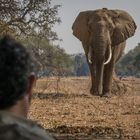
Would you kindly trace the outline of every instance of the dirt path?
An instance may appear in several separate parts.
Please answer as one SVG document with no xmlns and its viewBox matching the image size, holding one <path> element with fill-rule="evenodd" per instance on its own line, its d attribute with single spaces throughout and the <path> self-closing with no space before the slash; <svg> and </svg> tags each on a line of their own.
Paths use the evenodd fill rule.
<svg viewBox="0 0 140 140">
<path fill-rule="evenodd" d="M 55 136 L 59 139 L 74 140 L 89 140 L 96 139 L 100 140 L 105 139 L 140 139 L 140 79 L 128 78 L 124 78 L 122 81 L 131 86 L 131 90 L 126 93 L 119 96 L 114 96 L 108 99 L 106 98 L 95 97 L 90 95 L 89 91 L 90 87 L 90 82 L 89 78 L 84 77 L 78 78 L 71 77 L 69 78 L 63 78 L 59 79 L 53 78 L 49 79 L 45 78 L 39 80 L 36 86 L 31 108 L 30 113 L 30 118 L 40 122 L 40 124 L 48 130 Z"/>
</svg>

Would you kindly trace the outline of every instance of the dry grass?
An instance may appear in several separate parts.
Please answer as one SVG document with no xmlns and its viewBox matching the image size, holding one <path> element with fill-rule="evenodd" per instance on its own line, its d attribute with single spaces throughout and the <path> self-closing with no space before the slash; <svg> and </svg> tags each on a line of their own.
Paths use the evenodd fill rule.
<svg viewBox="0 0 140 140">
<path fill-rule="evenodd" d="M 133 139 L 135 138 L 140 139 L 140 79 L 128 78 L 122 80 L 129 86 L 129 90 L 124 94 L 120 96 L 114 96 L 110 98 L 103 98 L 97 97 L 90 95 L 89 91 L 90 87 L 90 79 L 87 77 L 75 77 L 59 78 L 54 77 L 52 78 L 47 78 L 39 79 L 34 90 L 34 94 L 31 108 L 29 117 L 34 120 L 38 121 L 41 125 L 53 132 L 58 134 L 58 128 L 60 129 L 59 132 L 60 133 L 65 130 L 64 134 L 65 133 L 70 133 L 74 134 L 79 132 L 86 133 L 85 136 L 92 129 L 97 127 L 96 133 L 99 131 L 103 130 L 103 131 L 109 135 L 111 131 L 120 130 L 120 134 L 118 138 L 124 138 Z M 93 131 L 92 135 L 93 136 Z"/>
</svg>

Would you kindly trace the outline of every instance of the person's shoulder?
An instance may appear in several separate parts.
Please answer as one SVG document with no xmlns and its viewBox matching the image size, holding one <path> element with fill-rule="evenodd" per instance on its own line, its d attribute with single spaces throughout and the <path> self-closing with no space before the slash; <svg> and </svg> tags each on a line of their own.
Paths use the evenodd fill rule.
<svg viewBox="0 0 140 140">
<path fill-rule="evenodd" d="M 22 138 L 20 139 L 24 140 L 28 139 L 29 140 L 53 140 L 55 139 L 51 136 L 43 129 L 37 125 L 38 124 L 30 120 L 25 120 L 27 119 L 20 118 L 14 115 L 7 112 L 0 112 L 0 139 L 5 140 L 14 140 L 18 138 L 18 139 Z"/>
</svg>

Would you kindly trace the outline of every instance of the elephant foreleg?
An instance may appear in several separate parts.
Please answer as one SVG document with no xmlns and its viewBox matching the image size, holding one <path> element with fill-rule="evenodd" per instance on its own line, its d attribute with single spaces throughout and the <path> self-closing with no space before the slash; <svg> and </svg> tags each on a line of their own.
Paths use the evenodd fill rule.
<svg viewBox="0 0 140 140">
<path fill-rule="evenodd" d="M 86 54 L 86 57 L 89 68 L 91 76 L 91 81 L 92 85 L 90 91 L 90 92 L 92 95 L 96 95 L 97 91 L 96 93 L 96 89 L 95 86 L 96 88 L 95 83 L 95 65 L 94 64 L 90 64 L 88 60 L 88 56 Z"/>
<path fill-rule="evenodd" d="M 88 44 L 87 46 L 87 44 L 82 42 L 83 47 L 85 52 L 86 57 L 90 72 L 91 76 L 91 82 L 92 86 L 91 87 L 90 92 L 92 95 L 96 95 L 97 91 L 96 93 L 96 89 L 95 86 L 96 88 L 95 83 L 95 64 L 94 63 L 90 63 L 89 61 L 89 55 L 88 57 L 89 52 L 89 48 L 90 49 Z M 90 57 L 91 61 L 92 59 L 92 57 Z"/>
<path fill-rule="evenodd" d="M 111 92 L 112 83 L 113 77 L 113 70 L 114 64 L 110 63 L 104 67 L 104 72 L 103 85 L 103 94 L 101 95 L 106 96 L 110 96 Z"/>
<path fill-rule="evenodd" d="M 89 66 L 91 77 L 91 87 L 90 92 L 92 95 L 96 95 L 95 82 L 95 70 L 94 72 L 95 67 L 94 66 L 89 64 Z"/>
<path fill-rule="evenodd" d="M 105 65 L 104 69 L 103 82 L 103 92 L 102 96 L 110 96 L 111 92 L 113 77 L 115 63 L 115 59 L 114 52 L 116 50 L 113 50 L 113 53 L 111 61 L 106 65 Z"/>
</svg>

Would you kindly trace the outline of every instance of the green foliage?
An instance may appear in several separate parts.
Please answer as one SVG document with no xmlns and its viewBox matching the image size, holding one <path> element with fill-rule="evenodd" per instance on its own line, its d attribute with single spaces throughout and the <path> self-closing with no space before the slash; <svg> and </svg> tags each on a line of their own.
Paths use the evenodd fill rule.
<svg viewBox="0 0 140 140">
<path fill-rule="evenodd" d="M 133 64 L 136 68 L 137 67 L 138 70 L 140 70 L 140 53 L 136 56 L 135 61 Z"/>
<path fill-rule="evenodd" d="M 79 76 L 85 76 L 89 75 L 89 69 L 86 59 L 85 55 L 80 53 L 80 54 L 73 55 L 72 58 L 74 61 L 73 68 L 74 66 L 73 70 L 74 68 L 74 73 L 73 71 L 74 75 Z"/>
<path fill-rule="evenodd" d="M 66 54 L 64 50 L 58 46 L 50 45 L 50 41 L 54 40 L 58 40 L 57 34 L 51 30 L 56 23 L 58 23 L 62 22 L 58 16 L 58 10 L 60 6 L 61 5 L 56 5 L 52 6 L 51 3 L 52 0 L 1 0 L 0 3 L 0 35 L 2 35 L 9 34 L 14 36 L 18 39 L 25 45 L 32 55 L 37 67 L 37 72 L 41 71 L 41 75 L 45 73 L 45 75 L 55 74 L 60 75 L 73 75 L 74 73 L 79 76 L 82 75 L 87 75 L 88 71 L 88 67 L 84 55 L 79 58 L 79 60 L 77 59 L 78 55 L 73 58 L 67 54 Z"/>
<path fill-rule="evenodd" d="M 47 39 L 46 38 L 34 37 L 30 37 L 26 38 L 20 38 L 19 40 L 26 46 L 28 50 L 31 54 L 35 63 L 36 63 L 37 68 L 37 72 L 43 72 L 40 74 L 49 75 L 65 75 L 71 71 L 72 60 L 68 54 L 66 54 L 64 50 L 58 46 L 51 45 Z"/>
<path fill-rule="evenodd" d="M 53 27 L 55 23 L 59 23 L 61 18 L 57 17 L 58 13 L 58 9 L 60 6 L 61 5 L 56 5 L 52 6 L 51 3 L 52 0 L 1 0 L 0 3 L 0 35 L 6 34 L 21 35 L 27 36 L 32 35 L 39 35 L 42 37 L 46 37 L 49 39 L 53 40 L 58 39 L 56 33 L 52 31 L 52 27 Z"/>
<path fill-rule="evenodd" d="M 127 54 L 123 56 L 117 64 L 116 67 L 116 71 L 118 75 L 126 75 L 131 76 L 129 75 L 134 76 L 135 76 L 139 77 L 140 75 L 140 44 L 139 42 L 138 46 L 137 46 L 132 50 L 130 50 Z"/>
</svg>

